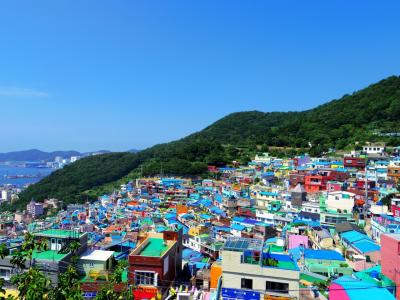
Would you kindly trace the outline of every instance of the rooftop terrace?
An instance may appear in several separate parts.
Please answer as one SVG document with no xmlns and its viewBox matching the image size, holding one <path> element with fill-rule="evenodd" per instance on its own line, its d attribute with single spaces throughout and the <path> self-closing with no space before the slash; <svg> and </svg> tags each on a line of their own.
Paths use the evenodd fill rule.
<svg viewBox="0 0 400 300">
<path fill-rule="evenodd" d="M 32 258 L 36 260 L 57 261 L 57 262 L 63 259 L 67 254 L 61 254 L 54 250 L 48 250 L 46 251 L 34 251 L 32 255 Z"/>
<path fill-rule="evenodd" d="M 45 230 L 34 233 L 35 236 L 49 237 L 64 238 L 80 238 L 80 237 L 82 234 L 81 233 L 70 230 L 50 229 L 46 229 L 48 230 Z"/>
<path fill-rule="evenodd" d="M 147 239 L 148 243 L 141 249 L 141 251 L 137 254 L 141 256 L 154 257 L 159 257 L 163 255 L 169 249 L 171 245 L 165 242 L 163 238 L 158 238 L 152 237 Z"/>
</svg>

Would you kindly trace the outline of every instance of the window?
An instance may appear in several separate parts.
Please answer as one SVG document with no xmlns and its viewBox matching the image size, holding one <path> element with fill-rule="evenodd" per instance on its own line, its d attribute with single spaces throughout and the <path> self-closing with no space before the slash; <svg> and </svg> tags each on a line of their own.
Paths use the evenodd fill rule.
<svg viewBox="0 0 400 300">
<path fill-rule="evenodd" d="M 266 291 L 277 293 L 288 293 L 289 291 L 289 284 L 287 283 L 276 282 L 270 281 L 266 281 Z"/>
<path fill-rule="evenodd" d="M 253 280 L 251 279 L 242 278 L 241 281 L 241 288 L 244 289 L 253 289 Z"/>
<path fill-rule="evenodd" d="M 135 285 L 155 285 L 155 273 L 153 272 L 135 271 Z"/>
</svg>

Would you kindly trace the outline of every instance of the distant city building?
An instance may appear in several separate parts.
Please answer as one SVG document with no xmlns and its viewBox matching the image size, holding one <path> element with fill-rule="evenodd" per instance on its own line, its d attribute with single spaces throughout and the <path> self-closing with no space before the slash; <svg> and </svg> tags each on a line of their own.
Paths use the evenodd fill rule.
<svg viewBox="0 0 400 300">
<path fill-rule="evenodd" d="M 3 189 L 5 190 L 2 190 L 0 196 L 1 196 L 0 199 L 2 201 L 7 201 L 7 202 L 11 200 L 11 191 L 7 189 Z"/>
<path fill-rule="evenodd" d="M 28 213 L 29 213 L 35 218 L 39 216 L 43 215 L 44 212 L 43 205 L 42 203 L 38 203 L 32 200 L 28 205 L 27 203 L 27 209 Z"/>
<path fill-rule="evenodd" d="M 70 163 L 73 163 L 80 159 L 80 156 L 71 156 L 70 159 Z"/>
</svg>

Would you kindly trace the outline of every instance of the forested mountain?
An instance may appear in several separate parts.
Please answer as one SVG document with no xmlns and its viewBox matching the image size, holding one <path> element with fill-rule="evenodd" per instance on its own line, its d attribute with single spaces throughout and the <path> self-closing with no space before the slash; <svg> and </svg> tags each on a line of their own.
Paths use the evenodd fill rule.
<svg viewBox="0 0 400 300">
<path fill-rule="evenodd" d="M 317 156 L 330 148 L 342 149 L 360 144 L 366 141 L 383 140 L 390 144 L 400 144 L 399 138 L 380 137 L 379 132 L 400 132 L 400 77 L 392 76 L 364 89 L 345 96 L 338 100 L 334 100 L 310 110 L 299 112 L 271 112 L 265 113 L 256 111 L 233 113 L 219 120 L 201 131 L 174 142 L 157 145 L 137 153 L 114 153 L 88 157 L 55 172 L 35 185 L 31 186 L 20 195 L 20 207 L 32 198 L 40 201 L 48 197 L 55 197 L 64 200 L 64 203 L 82 201 L 97 196 L 93 191 L 102 191 L 98 188 L 123 177 L 128 179 L 138 175 L 140 171 L 143 175 L 159 173 L 181 175 L 198 175 L 206 172 L 208 164 L 222 165 L 236 159 L 245 162 L 252 155 L 259 151 L 283 149 L 288 154 L 305 151 Z"/>
</svg>

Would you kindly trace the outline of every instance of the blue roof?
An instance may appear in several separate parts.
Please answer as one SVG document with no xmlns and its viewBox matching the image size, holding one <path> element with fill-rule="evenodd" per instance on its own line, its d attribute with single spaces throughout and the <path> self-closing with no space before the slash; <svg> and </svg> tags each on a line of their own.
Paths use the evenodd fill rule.
<svg viewBox="0 0 400 300">
<path fill-rule="evenodd" d="M 263 176 L 274 176 L 274 172 L 266 172 L 261 175 Z"/>
<path fill-rule="evenodd" d="M 182 218 L 185 219 L 194 219 L 194 216 L 192 214 L 186 213 L 179 216 Z"/>
<path fill-rule="evenodd" d="M 309 249 L 305 249 L 304 251 L 304 255 L 305 259 L 312 259 L 329 260 L 333 260 L 346 261 L 340 253 L 333 250 L 319 250 Z"/>
<path fill-rule="evenodd" d="M 351 230 L 352 231 L 348 231 L 341 234 L 341 238 L 351 243 L 365 239 L 369 239 L 368 236 L 357 231 Z"/>
<path fill-rule="evenodd" d="M 165 219 L 176 219 L 176 214 L 174 213 L 169 213 L 164 215 Z"/>
<path fill-rule="evenodd" d="M 356 248 L 362 253 L 367 253 L 376 251 L 380 251 L 381 247 L 375 243 L 371 241 L 365 240 L 357 242 L 356 242 L 352 245 Z"/>
<path fill-rule="evenodd" d="M 377 244 L 370 238 L 366 235 L 356 231 L 349 231 L 342 234 L 341 235 L 342 239 L 350 245 L 355 248 L 361 253 L 366 253 L 370 252 L 379 251 L 381 247 Z"/>
<path fill-rule="evenodd" d="M 367 299 L 382 300 L 393 300 L 396 298 L 385 288 L 380 288 L 376 287 L 376 284 L 365 281 L 359 280 L 349 276 L 342 276 L 332 282 L 342 286 L 350 299 L 351 300 L 363 300 Z"/>
<path fill-rule="evenodd" d="M 231 227 L 221 226 L 214 226 L 213 230 L 215 231 L 213 232 L 223 231 L 229 233 L 231 229 L 229 228 Z"/>
<path fill-rule="evenodd" d="M 187 248 L 184 248 L 182 252 L 182 259 L 193 261 L 200 260 L 204 257 L 201 253 L 191 249 Z"/>
<path fill-rule="evenodd" d="M 232 171 L 237 170 L 235 168 L 223 167 L 219 168 L 220 171 Z"/>
<path fill-rule="evenodd" d="M 245 229 L 246 227 L 244 225 L 236 224 L 232 224 L 231 227 L 233 230 L 241 231 Z"/>
<path fill-rule="evenodd" d="M 215 200 L 220 203 L 222 203 L 222 195 L 218 194 L 215 194 Z"/>
<path fill-rule="evenodd" d="M 296 248 L 289 249 L 288 253 L 292 256 L 293 260 L 298 261 L 301 257 L 304 250 L 304 247 L 302 247 L 298 246 L 300 247 L 294 247 Z"/>
<path fill-rule="evenodd" d="M 274 192 L 261 191 L 260 194 L 266 196 L 278 196 L 278 194 Z"/>
<path fill-rule="evenodd" d="M 207 214 L 199 214 L 199 217 L 203 219 L 209 220 L 212 219 L 212 216 Z"/>
</svg>

